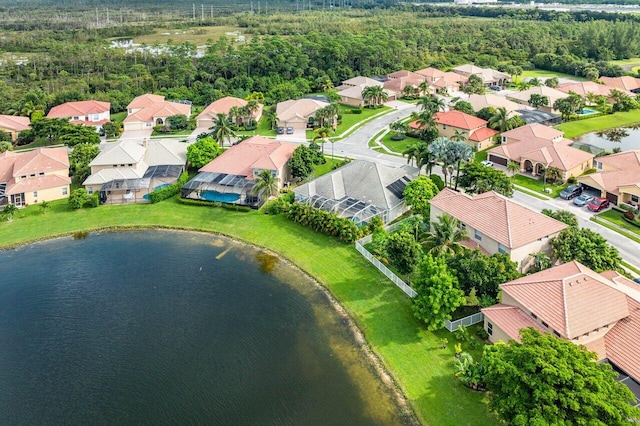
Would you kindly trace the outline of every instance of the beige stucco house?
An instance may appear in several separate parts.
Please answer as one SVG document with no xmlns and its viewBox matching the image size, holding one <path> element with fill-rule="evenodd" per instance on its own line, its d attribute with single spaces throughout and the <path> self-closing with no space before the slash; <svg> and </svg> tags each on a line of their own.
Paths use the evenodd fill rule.
<svg viewBox="0 0 640 426">
<path fill-rule="evenodd" d="M 507 342 L 511 340 L 520 341 L 520 330 L 531 326 L 541 331 L 586 347 L 597 354 L 600 361 L 606 359 L 637 381 L 640 380 L 640 298 L 640 286 L 613 271 L 608 271 L 598 274 L 575 260 L 558 266 L 505 283 L 500 286 L 502 297 L 501 303 L 484 309 L 484 327 L 493 343 L 500 341 Z"/>
<path fill-rule="evenodd" d="M 0 115 L 0 131 L 7 132 L 10 136 L 12 141 L 15 141 L 21 131 L 29 129 L 30 119 L 29 117 L 14 116 L 8 115 Z"/>
<path fill-rule="evenodd" d="M 485 149 L 494 144 L 494 137 L 499 133 L 496 131 L 487 127 L 488 122 L 477 117 L 459 111 L 452 110 L 445 112 L 438 112 L 434 114 L 433 119 L 437 124 L 438 136 L 451 138 L 455 135 L 461 135 L 465 138 L 464 142 L 468 144 L 473 149 L 477 151 Z M 417 131 L 420 127 L 417 121 L 409 123 L 409 127 Z"/>
<path fill-rule="evenodd" d="M 479 67 L 472 64 L 465 64 L 452 69 L 452 71 L 469 78 L 471 75 L 475 75 L 481 78 L 485 85 L 489 86 L 492 85 L 497 85 L 504 86 L 512 79 L 509 75 L 493 69 Z"/>
<path fill-rule="evenodd" d="M 511 93 L 506 96 L 507 99 L 522 105 L 528 105 L 532 95 L 537 95 L 547 97 L 547 105 L 538 107 L 538 109 L 556 114 L 557 111 L 553 109 L 553 104 L 559 99 L 563 99 L 569 96 L 568 93 L 546 86 L 535 86 L 525 90 Z"/>
<path fill-rule="evenodd" d="M 640 205 L 640 150 L 632 150 L 606 156 L 594 158 L 594 167 L 598 172 L 579 177 L 578 181 L 583 185 L 600 191 L 602 197 L 606 197 L 612 204 L 619 205 L 623 203 L 637 207 Z"/>
<path fill-rule="evenodd" d="M 69 176 L 69 162 L 66 148 L 39 148 L 32 151 L 17 153 L 10 150 L 0 154 L 0 205 L 9 203 L 21 207 L 45 201 L 51 201 L 68 197 L 71 180 Z"/>
<path fill-rule="evenodd" d="M 127 107 L 127 116 L 123 121 L 124 131 L 141 130 L 151 130 L 154 126 L 161 125 L 167 125 L 167 118 L 176 115 L 184 115 L 189 119 L 191 112 L 191 103 L 186 103 L 169 101 L 165 101 L 164 96 L 147 94 L 135 97 Z"/>
<path fill-rule="evenodd" d="M 509 161 L 519 163 L 521 173 L 530 173 L 534 177 L 542 174 L 544 170 L 550 167 L 557 168 L 561 173 L 561 178 L 564 182 L 571 177 L 578 177 L 592 167 L 594 155 L 590 153 L 571 147 L 572 141 L 563 137 L 563 132 L 541 124 L 530 124 L 502 133 L 501 138 L 501 145 L 488 150 L 488 159 L 494 163 L 506 166 Z"/>
<path fill-rule="evenodd" d="M 228 96 L 217 100 L 208 105 L 196 118 L 197 127 L 207 129 L 213 126 L 218 114 L 223 114 L 227 117 L 233 107 L 240 108 L 244 108 L 248 105 L 248 101 L 239 98 Z M 246 124 L 250 119 L 259 122 L 262 116 L 263 110 L 263 105 L 259 103 L 256 110 L 246 117 L 233 119 L 239 124 L 242 125 Z"/>
<path fill-rule="evenodd" d="M 93 100 L 81 101 L 67 102 L 52 108 L 47 115 L 47 118 L 63 118 L 68 119 L 71 124 L 80 124 L 93 127 L 98 130 L 106 123 L 110 121 L 110 103 Z"/>
<path fill-rule="evenodd" d="M 542 252 L 551 254 L 550 240 L 561 232 L 567 225 L 549 217 L 520 205 L 493 191 L 473 196 L 445 188 L 431 200 L 430 221 L 437 222 L 437 217 L 446 214 L 459 220 L 462 228 L 466 230 L 469 241 L 484 249 L 488 254 L 501 253 L 509 255 L 512 261 L 517 262 L 519 272 L 526 272 L 533 263 L 532 253 Z"/>
<path fill-rule="evenodd" d="M 385 84 L 380 81 L 365 77 L 359 76 L 343 81 L 337 93 L 341 98 L 340 103 L 346 105 L 354 107 L 365 107 L 365 102 L 362 95 L 362 91 L 367 87 L 385 86 L 383 85 Z M 394 100 L 396 97 L 396 93 L 385 88 L 384 90 L 388 97 L 388 100 Z"/>
<path fill-rule="evenodd" d="M 329 103 L 314 99 L 306 98 L 296 100 L 288 100 L 277 104 L 276 109 L 276 114 L 278 121 L 278 126 L 287 127 L 292 127 L 297 130 L 305 130 L 313 124 L 315 115 L 317 111 L 328 106 Z"/>
</svg>

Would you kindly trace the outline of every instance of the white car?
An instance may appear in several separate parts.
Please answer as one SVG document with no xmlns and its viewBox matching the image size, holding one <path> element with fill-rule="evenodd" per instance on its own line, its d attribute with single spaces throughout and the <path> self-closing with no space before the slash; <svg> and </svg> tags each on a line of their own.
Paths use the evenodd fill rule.
<svg viewBox="0 0 640 426">
<path fill-rule="evenodd" d="M 494 165 L 493 161 L 485 160 L 480 163 L 482 164 L 489 167 L 493 167 Z"/>
</svg>

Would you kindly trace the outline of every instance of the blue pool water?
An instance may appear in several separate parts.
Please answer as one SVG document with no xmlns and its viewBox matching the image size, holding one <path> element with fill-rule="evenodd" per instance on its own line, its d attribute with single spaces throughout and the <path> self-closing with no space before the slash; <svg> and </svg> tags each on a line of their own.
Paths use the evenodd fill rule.
<svg viewBox="0 0 640 426">
<path fill-rule="evenodd" d="M 236 201 L 240 198 L 240 194 L 228 193 L 220 193 L 216 191 L 210 190 L 206 190 L 208 191 L 203 191 L 200 195 L 202 199 L 209 201 L 215 201 L 219 202 L 232 203 Z"/>
<path fill-rule="evenodd" d="M 588 115 L 597 114 L 598 112 L 598 111 L 586 108 L 583 108 L 581 116 L 582 115 Z"/>
</svg>

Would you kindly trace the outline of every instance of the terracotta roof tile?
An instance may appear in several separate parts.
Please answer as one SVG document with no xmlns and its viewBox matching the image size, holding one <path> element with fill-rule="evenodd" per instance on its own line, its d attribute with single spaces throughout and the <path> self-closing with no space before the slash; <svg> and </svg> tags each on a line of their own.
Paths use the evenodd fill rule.
<svg viewBox="0 0 640 426">
<path fill-rule="evenodd" d="M 436 79 L 444 77 L 445 73 L 442 71 L 436 68 L 430 67 L 415 71 L 415 73 L 425 77 L 429 77 L 433 79 Z"/>
<path fill-rule="evenodd" d="M 86 100 L 88 101 L 67 102 L 52 108 L 47 115 L 47 118 L 70 118 L 74 116 L 85 116 L 91 114 L 98 114 L 108 112 L 110 109 L 110 103 L 92 100 Z"/>
<path fill-rule="evenodd" d="M 522 105 L 509 100 L 504 97 L 493 94 L 471 94 L 468 99 L 462 99 L 470 104 L 476 112 L 486 107 L 493 107 L 495 108 L 504 107 L 509 114 L 516 110 L 522 108 Z"/>
<path fill-rule="evenodd" d="M 623 76 L 619 77 L 600 77 L 600 81 L 607 86 L 615 87 L 620 90 L 629 91 L 636 90 L 640 88 L 640 78 L 637 78 L 629 76 Z"/>
<path fill-rule="evenodd" d="M 210 118 L 215 118 L 218 113 L 228 115 L 232 107 L 236 107 L 240 108 L 245 106 L 249 103 L 246 100 L 234 97 L 227 96 L 219 99 L 208 105 L 197 117 L 197 119 Z"/>
<path fill-rule="evenodd" d="M 0 129 L 5 129 L 14 131 L 19 132 L 23 130 L 29 129 L 30 120 L 29 117 L 14 116 L 8 115 L 0 115 Z"/>
<path fill-rule="evenodd" d="M 13 167 L 13 176 L 28 175 L 41 172 L 48 173 L 54 171 L 69 169 L 68 153 L 66 148 L 37 148 L 39 149 L 18 154 L 15 159 Z"/>
<path fill-rule="evenodd" d="M 128 104 L 127 109 L 133 109 L 144 108 L 156 103 L 163 102 L 165 98 L 164 96 L 152 94 L 145 94 L 139 96 L 135 98 Z"/>
<path fill-rule="evenodd" d="M 629 316 L 619 321 L 605 336 L 605 344 L 607 356 L 611 362 L 615 364 L 637 381 L 640 381 L 640 301 L 627 297 L 629 312 Z"/>
<path fill-rule="evenodd" d="M 9 195 L 21 193 L 37 191 L 69 185 L 72 180 L 68 177 L 61 176 L 54 174 L 48 174 L 50 175 L 31 177 L 15 182 L 16 181 L 11 182 L 7 185 L 6 194 Z"/>
<path fill-rule="evenodd" d="M 162 101 L 163 102 L 154 103 L 142 108 L 141 110 L 127 116 L 122 122 L 151 122 L 158 118 L 167 118 L 174 115 L 184 115 L 188 117 L 190 116 L 191 106 L 189 105 L 176 102 Z"/>
<path fill-rule="evenodd" d="M 619 194 L 619 188 L 625 186 L 632 186 L 640 183 L 640 150 L 632 150 L 597 158 L 597 161 L 605 165 L 611 169 L 579 177 L 577 181 L 591 186 L 595 186 L 610 193 Z"/>
<path fill-rule="evenodd" d="M 503 331 L 512 339 L 521 343 L 520 330 L 524 328 L 533 327 L 543 332 L 547 331 L 543 327 L 536 322 L 528 315 L 520 309 L 516 307 L 502 304 L 498 304 L 480 310 L 491 323 Z"/>
<path fill-rule="evenodd" d="M 327 102 L 324 102 L 313 99 L 304 98 L 297 100 L 289 100 L 278 103 L 276 107 L 276 114 L 280 122 L 305 122 L 319 110 L 329 105 Z"/>
<path fill-rule="evenodd" d="M 547 141 L 560 140 L 563 136 L 563 132 L 560 131 L 548 126 L 537 123 L 529 124 L 502 133 L 503 136 L 509 139 L 519 140 L 526 140 L 539 139 Z"/>
<path fill-rule="evenodd" d="M 476 117 L 459 111 L 452 110 L 450 111 L 434 113 L 434 121 L 439 124 L 464 129 L 470 131 L 482 127 L 486 127 L 487 121 L 481 119 Z"/>
<path fill-rule="evenodd" d="M 471 197 L 471 196 L 445 188 L 431 200 L 431 204 L 449 215 L 454 217 L 492 239 L 511 249 L 520 247 L 547 236 L 552 235 L 566 228 L 565 224 L 515 203 L 493 191 Z"/>
<path fill-rule="evenodd" d="M 469 140 L 474 141 L 483 141 L 494 136 L 498 134 L 499 132 L 493 129 L 491 129 L 487 127 L 481 127 L 475 131 L 470 135 Z"/>
<path fill-rule="evenodd" d="M 582 96 L 586 96 L 588 93 L 592 93 L 596 95 L 601 95 L 609 97 L 611 96 L 611 90 L 615 89 L 620 90 L 620 89 L 591 81 L 585 82 L 575 82 L 565 83 L 558 86 L 557 90 L 567 93 L 574 92 Z M 636 95 L 632 92 L 625 90 L 621 91 L 629 96 L 633 97 Z"/>
</svg>

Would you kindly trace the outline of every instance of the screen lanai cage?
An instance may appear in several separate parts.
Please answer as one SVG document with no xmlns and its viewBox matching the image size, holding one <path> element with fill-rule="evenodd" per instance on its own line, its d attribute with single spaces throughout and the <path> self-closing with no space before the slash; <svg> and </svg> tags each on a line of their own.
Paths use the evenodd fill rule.
<svg viewBox="0 0 640 426">
<path fill-rule="evenodd" d="M 102 204 L 150 203 L 150 198 L 148 194 L 154 191 L 170 185 L 176 183 L 183 170 L 183 166 L 173 165 L 159 165 L 157 166 L 150 166 L 145 172 L 142 178 L 124 179 L 117 179 L 109 181 L 102 185 L 99 191 L 99 197 L 101 205 Z"/>
<path fill-rule="evenodd" d="M 406 204 L 402 202 L 395 206 L 389 209 L 379 207 L 373 204 L 347 196 L 337 199 L 332 199 L 316 194 L 309 197 L 301 194 L 296 194 L 295 201 L 308 204 L 315 208 L 321 209 L 335 214 L 339 217 L 347 218 L 351 220 L 359 226 L 366 226 L 373 217 L 380 217 L 386 224 L 402 214 L 407 210 Z"/>
<path fill-rule="evenodd" d="M 181 194 L 182 198 L 201 200 L 213 202 L 219 202 L 253 207 L 257 207 L 261 204 L 262 198 L 260 195 L 255 193 L 255 182 L 246 178 L 246 176 L 237 175 L 213 172 L 201 172 L 182 187 Z"/>
</svg>

